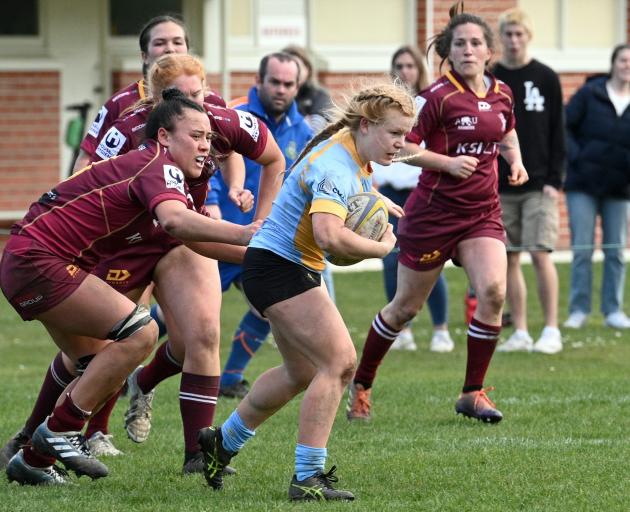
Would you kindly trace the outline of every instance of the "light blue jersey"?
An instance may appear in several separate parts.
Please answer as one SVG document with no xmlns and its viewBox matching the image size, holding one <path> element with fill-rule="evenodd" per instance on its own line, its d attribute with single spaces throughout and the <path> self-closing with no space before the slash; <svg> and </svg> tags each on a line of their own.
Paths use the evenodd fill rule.
<svg viewBox="0 0 630 512">
<path fill-rule="evenodd" d="M 302 159 L 287 178 L 273 205 L 272 210 L 259 231 L 255 234 L 250 243 L 250 247 L 267 249 L 291 261 L 302 265 L 312 270 L 320 272 L 325 268 L 324 253 L 314 240 L 311 215 L 320 212 L 333 214 L 346 221 L 348 197 L 358 193 L 370 191 L 372 187 L 371 168 L 369 164 L 361 162 L 350 130 L 344 129 L 316 146 Z"/>
</svg>

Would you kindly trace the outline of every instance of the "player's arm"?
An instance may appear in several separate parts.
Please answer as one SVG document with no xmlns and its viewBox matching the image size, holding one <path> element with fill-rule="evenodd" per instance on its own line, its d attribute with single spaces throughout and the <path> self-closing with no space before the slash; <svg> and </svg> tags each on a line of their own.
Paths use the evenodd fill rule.
<svg viewBox="0 0 630 512">
<path fill-rule="evenodd" d="M 84 150 L 79 148 L 79 153 L 75 161 L 73 168 L 73 172 L 76 172 L 81 169 L 87 166 L 91 163 L 91 159 L 89 154 Z"/>
<path fill-rule="evenodd" d="M 228 196 L 231 201 L 241 209 L 245 213 L 253 208 L 254 198 L 251 191 L 244 189 L 245 177 L 245 164 L 242 156 L 236 152 L 232 151 L 228 156 L 221 161 L 221 173 L 224 181 L 228 189 Z"/>
<path fill-rule="evenodd" d="M 162 227 L 167 233 L 174 237 L 184 241 L 213 242 L 220 242 L 239 245 L 247 245 L 254 234 L 260 226 L 260 221 L 244 226 L 238 225 L 221 220 L 215 220 L 188 209 L 183 202 L 173 199 L 160 202 L 155 208 L 154 212 Z"/>
<path fill-rule="evenodd" d="M 459 179 L 465 179 L 471 176 L 476 169 L 478 164 L 478 159 L 467 155 L 460 155 L 456 157 L 452 157 L 438 153 L 422 148 L 417 144 L 407 141 L 401 154 L 404 156 L 398 158 L 397 161 L 403 161 L 411 165 L 438 171 L 445 172 Z"/>
<path fill-rule="evenodd" d="M 256 211 L 254 218 L 256 220 L 265 218 L 270 213 L 273 201 L 277 195 L 282 185 L 286 164 L 284 156 L 273 136 L 269 132 L 263 152 L 255 160 L 258 164 L 262 165 L 260 177 Z"/>
<path fill-rule="evenodd" d="M 326 252 L 339 256 L 355 259 L 374 258 L 382 258 L 391 252 L 397 240 L 389 223 L 387 230 L 383 235 L 380 241 L 371 240 L 360 236 L 346 227 L 342 218 L 332 213 L 316 212 L 311 215 L 314 238 L 319 247 Z"/>
<path fill-rule="evenodd" d="M 228 263 L 242 264 L 247 247 L 243 246 L 216 242 L 198 242 L 188 241 L 184 244 L 197 253 L 209 258 Z"/>
<path fill-rule="evenodd" d="M 499 150 L 501 155 L 506 161 L 510 167 L 510 176 L 508 176 L 508 181 L 510 185 L 515 186 L 521 185 L 528 181 L 529 177 L 523 165 L 518 137 L 515 129 L 512 129 L 505 134 L 499 145 Z"/>
</svg>

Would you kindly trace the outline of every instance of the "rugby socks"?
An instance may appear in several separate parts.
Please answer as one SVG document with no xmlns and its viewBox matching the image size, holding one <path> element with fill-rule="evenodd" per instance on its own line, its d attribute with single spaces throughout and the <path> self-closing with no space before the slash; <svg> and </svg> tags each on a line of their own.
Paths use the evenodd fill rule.
<svg viewBox="0 0 630 512">
<path fill-rule="evenodd" d="M 261 347 L 270 331 L 271 328 L 269 322 L 258 317 L 249 310 L 241 320 L 240 324 L 235 333 L 232 343 L 232 347 L 222 374 L 220 384 L 222 388 L 234 385 L 244 380 L 243 372 L 256 351 Z"/>
<path fill-rule="evenodd" d="M 159 329 L 158 335 L 158 339 L 165 335 L 167 332 L 167 330 L 163 314 L 158 304 L 153 304 L 150 309 L 150 315 L 157 324 Z"/>
<path fill-rule="evenodd" d="M 199 375 L 183 372 L 181 379 L 179 396 L 180 410 L 183 424 L 185 445 L 185 451 L 189 454 L 201 451 L 197 439 L 199 430 L 212 425 L 217 401 L 219 382 L 219 377 Z"/>
<path fill-rule="evenodd" d="M 485 376 L 498 340 L 501 329 L 501 325 L 495 326 L 489 325 L 481 322 L 474 317 L 469 324 L 467 340 L 467 361 L 466 374 L 463 392 L 477 391 L 482 389 Z"/>
<path fill-rule="evenodd" d="M 137 375 L 137 382 L 141 391 L 146 394 L 155 388 L 159 383 L 168 378 L 181 372 L 182 370 L 182 365 L 172 354 L 169 347 L 169 342 L 168 340 L 158 347 L 151 362 L 140 371 Z"/>
<path fill-rule="evenodd" d="M 362 385 L 367 390 L 371 387 L 376 375 L 377 370 L 383 359 L 400 332 L 388 325 L 383 319 L 380 311 L 376 316 L 373 321 L 367 337 L 359 365 L 354 378 L 354 382 Z"/>
<path fill-rule="evenodd" d="M 68 392 L 65 399 L 62 404 L 56 407 L 47 421 L 48 429 L 54 432 L 81 431 L 90 415 L 91 411 L 85 411 L 78 407 L 73 401 Z"/>
<path fill-rule="evenodd" d="M 245 442 L 255 435 L 255 431 L 249 429 L 243 422 L 236 409 L 234 410 L 230 416 L 221 427 L 222 443 L 223 447 L 227 450 L 234 453 L 238 452 L 244 446 Z"/>
<path fill-rule="evenodd" d="M 99 432 L 103 434 L 109 434 L 108 425 L 110 416 L 122 390 L 122 388 L 108 400 L 90 419 L 86 428 L 85 437 L 89 439 L 94 433 Z"/>
<path fill-rule="evenodd" d="M 30 416 L 26 422 L 23 432 L 30 437 L 38 426 L 45 421 L 46 417 L 51 414 L 59 397 L 68 385 L 72 382 L 75 377 L 67 370 L 63 362 L 62 353 L 58 352 L 51 364 L 47 372 L 35 404 Z"/>
<path fill-rule="evenodd" d="M 323 473 L 327 455 L 327 448 L 315 448 L 300 444 L 297 444 L 295 451 L 295 476 L 298 481 L 302 481 L 314 475 L 319 472 Z"/>
</svg>

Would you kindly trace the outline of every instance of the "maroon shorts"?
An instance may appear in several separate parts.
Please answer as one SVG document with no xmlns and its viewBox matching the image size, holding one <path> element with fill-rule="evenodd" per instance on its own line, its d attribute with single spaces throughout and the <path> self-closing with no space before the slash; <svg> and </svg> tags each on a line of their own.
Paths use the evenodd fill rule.
<svg viewBox="0 0 630 512">
<path fill-rule="evenodd" d="M 399 220 L 398 241 L 400 249 L 399 262 L 409 268 L 419 271 L 426 271 L 437 267 L 443 264 L 448 260 L 457 258 L 457 246 L 463 240 L 482 237 L 488 237 L 495 238 L 505 243 L 505 233 L 501 218 L 501 211 L 498 205 L 485 211 L 469 214 L 454 213 L 429 206 L 419 209 Z"/>
<path fill-rule="evenodd" d="M 21 236 L 12 236 L 6 245 L 0 265 L 0 286 L 5 296 L 23 320 L 30 320 L 59 304 L 73 293 L 87 277 L 88 273 L 74 264 L 50 253 L 45 247 L 38 242 L 30 238 Z"/>
<path fill-rule="evenodd" d="M 131 245 L 108 258 L 100 261 L 91 273 L 107 282 L 112 288 L 123 294 L 135 289 L 145 287 L 152 282 L 155 268 L 161 258 L 173 248 L 182 245 L 180 241 L 165 234 L 137 245 Z"/>
</svg>

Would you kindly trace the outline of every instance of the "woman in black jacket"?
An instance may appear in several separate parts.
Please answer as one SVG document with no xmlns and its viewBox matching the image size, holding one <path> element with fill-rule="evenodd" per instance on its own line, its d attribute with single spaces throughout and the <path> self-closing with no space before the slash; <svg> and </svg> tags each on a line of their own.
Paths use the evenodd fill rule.
<svg viewBox="0 0 630 512">
<path fill-rule="evenodd" d="M 573 249 L 569 317 L 564 326 L 570 328 L 580 328 L 585 324 L 591 309 L 592 273 L 592 260 L 596 217 L 600 215 L 603 236 L 604 268 L 601 290 L 601 309 L 607 325 L 614 328 L 630 329 L 630 320 L 622 310 L 625 278 L 625 266 L 623 251 L 627 244 L 628 204 L 630 197 L 630 44 L 616 46 L 612 54 L 610 75 L 591 78 L 577 92 L 567 105 L 566 114 L 569 162 L 565 185 Z"/>
</svg>

